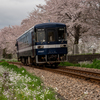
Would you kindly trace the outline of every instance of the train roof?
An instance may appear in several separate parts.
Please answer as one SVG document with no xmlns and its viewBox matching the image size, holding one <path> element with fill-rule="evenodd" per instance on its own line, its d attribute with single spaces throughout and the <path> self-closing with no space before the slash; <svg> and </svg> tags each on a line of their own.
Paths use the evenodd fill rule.
<svg viewBox="0 0 100 100">
<path fill-rule="evenodd" d="M 41 23 L 43 24 L 38 24 L 33 27 L 36 28 L 52 28 L 55 27 L 53 28 L 58 27 L 65 27 L 67 25 L 60 23 Z"/>
<path fill-rule="evenodd" d="M 66 27 L 66 25 L 61 23 L 41 23 L 43 24 L 38 24 L 34 26 L 28 30 L 24 32 L 24 33 L 17 38 L 17 40 L 20 38 L 29 31 L 35 28 L 51 28 L 62 27 Z"/>
</svg>

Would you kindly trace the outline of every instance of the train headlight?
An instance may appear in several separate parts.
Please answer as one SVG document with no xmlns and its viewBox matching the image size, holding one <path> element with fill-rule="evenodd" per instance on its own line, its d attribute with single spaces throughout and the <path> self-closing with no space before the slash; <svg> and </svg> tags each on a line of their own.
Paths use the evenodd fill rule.
<svg viewBox="0 0 100 100">
<path fill-rule="evenodd" d="M 38 46 L 38 49 L 44 48 L 44 46 Z"/>
</svg>

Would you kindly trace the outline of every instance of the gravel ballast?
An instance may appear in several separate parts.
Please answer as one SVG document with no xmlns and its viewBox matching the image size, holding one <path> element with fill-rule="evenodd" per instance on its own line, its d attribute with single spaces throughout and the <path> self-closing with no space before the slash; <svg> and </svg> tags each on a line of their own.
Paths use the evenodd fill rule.
<svg viewBox="0 0 100 100">
<path fill-rule="evenodd" d="M 66 76 L 50 72 L 39 69 L 34 68 L 30 67 L 23 66 L 25 69 L 31 73 L 35 73 L 34 74 L 42 79 L 44 83 L 44 85 L 52 88 L 56 90 L 55 91 L 59 94 L 58 97 L 60 97 L 61 100 L 100 100 L 100 83 L 87 81 L 83 79 L 75 78 L 70 76 Z M 93 70 L 95 70 L 94 68 Z"/>
</svg>

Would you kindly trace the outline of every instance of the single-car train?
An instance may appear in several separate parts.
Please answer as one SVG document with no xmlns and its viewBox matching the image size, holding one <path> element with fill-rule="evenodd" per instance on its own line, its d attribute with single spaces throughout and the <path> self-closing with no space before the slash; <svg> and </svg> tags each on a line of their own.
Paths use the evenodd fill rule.
<svg viewBox="0 0 100 100">
<path fill-rule="evenodd" d="M 41 23 L 43 24 L 38 24 L 33 27 L 25 32 L 20 36 L 17 38 L 16 43 L 17 49 L 17 53 L 18 61 L 19 59 L 22 63 L 27 64 L 36 64 L 34 65 L 41 64 L 50 64 L 56 66 L 61 62 L 64 61 L 68 60 L 67 59 L 67 37 L 66 26 L 65 24 L 57 23 Z"/>
</svg>

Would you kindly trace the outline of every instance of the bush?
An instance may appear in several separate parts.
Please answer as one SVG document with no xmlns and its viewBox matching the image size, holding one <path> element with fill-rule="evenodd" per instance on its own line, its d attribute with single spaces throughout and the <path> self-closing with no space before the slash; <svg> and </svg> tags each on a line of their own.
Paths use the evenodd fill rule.
<svg viewBox="0 0 100 100">
<path fill-rule="evenodd" d="M 62 62 L 58 65 L 63 66 L 76 66 L 80 67 L 93 68 L 100 69 L 100 60 L 94 59 L 92 63 L 90 64 L 85 63 L 87 64 L 83 63 L 85 64 L 78 64 L 80 63 L 76 64 L 75 64 L 67 62 Z"/>
<path fill-rule="evenodd" d="M 10 59 L 12 59 L 12 54 L 8 54 L 6 53 L 6 49 L 7 48 L 3 49 L 3 58 Z"/>
<path fill-rule="evenodd" d="M 67 62 L 62 62 L 58 65 L 63 66 L 80 66 L 80 64 L 75 64 Z"/>
</svg>

